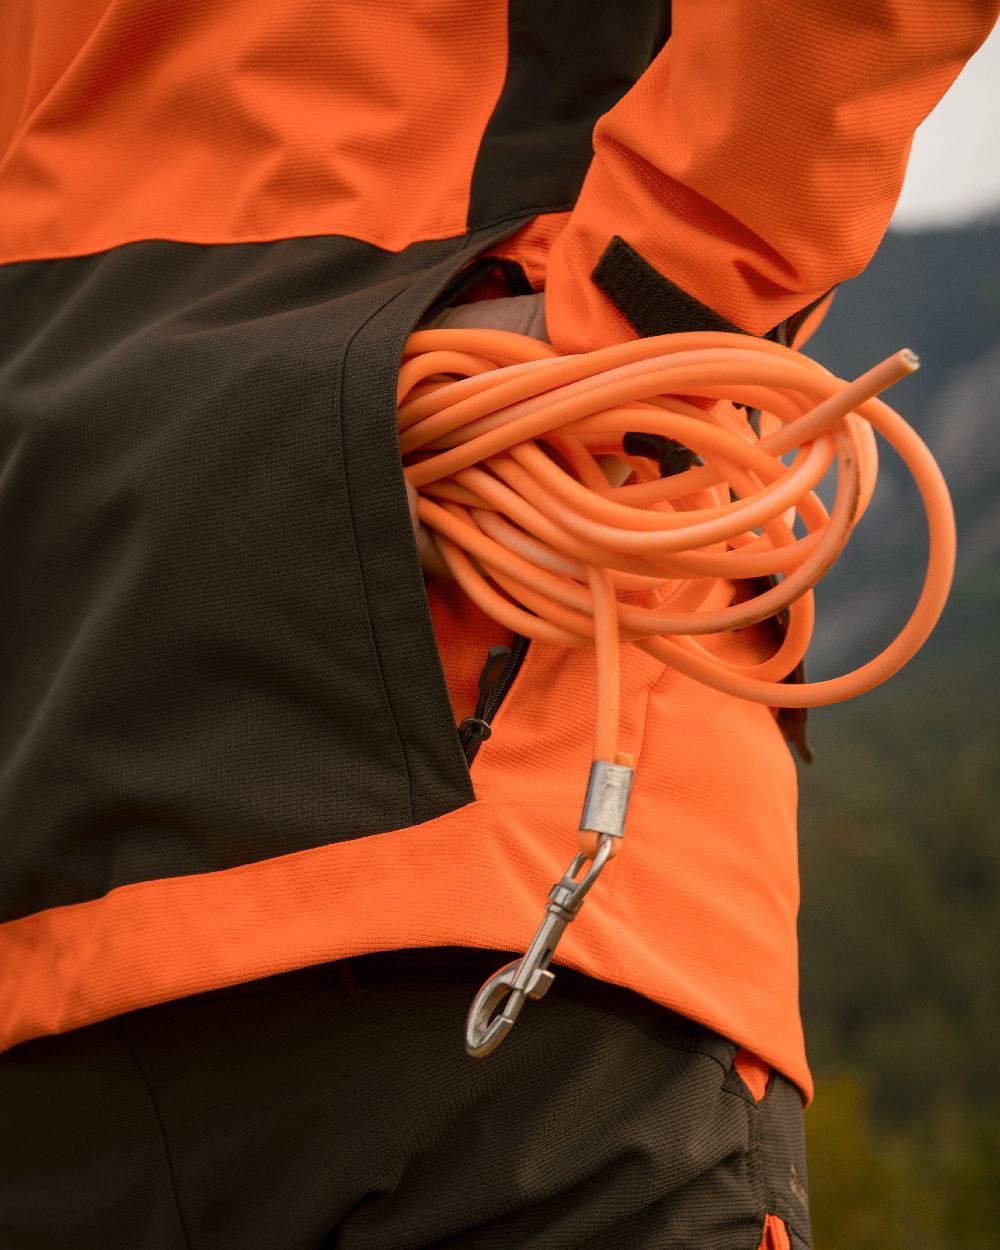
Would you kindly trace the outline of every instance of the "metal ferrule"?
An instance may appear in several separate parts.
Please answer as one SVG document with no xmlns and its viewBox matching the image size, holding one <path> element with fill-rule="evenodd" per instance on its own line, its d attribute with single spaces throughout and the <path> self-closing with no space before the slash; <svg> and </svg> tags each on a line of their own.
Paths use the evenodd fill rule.
<svg viewBox="0 0 1000 1250">
<path fill-rule="evenodd" d="M 633 768 L 604 761 L 593 761 L 579 829 L 623 838 L 625 820 L 634 774 Z"/>
</svg>

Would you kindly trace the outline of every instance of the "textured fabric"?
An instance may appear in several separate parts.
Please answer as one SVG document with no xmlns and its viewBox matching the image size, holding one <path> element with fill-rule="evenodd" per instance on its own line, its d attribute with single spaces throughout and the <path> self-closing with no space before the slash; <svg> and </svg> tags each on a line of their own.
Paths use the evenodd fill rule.
<svg viewBox="0 0 1000 1250">
<path fill-rule="evenodd" d="M 472 227 L 492 221 L 502 214 L 521 214 L 527 206 L 540 207 L 563 204 L 569 209 L 576 200 L 592 154 L 591 135 L 595 119 L 618 102 L 669 36 L 670 5 L 662 0 L 630 0 L 626 22 L 616 5 L 591 4 L 581 20 L 579 0 L 507 0 L 505 7 L 507 15 L 507 63 L 503 90 L 482 135 L 470 190 L 468 223 Z M 567 176 L 569 169 L 577 172 L 571 181 Z"/>
<path fill-rule="evenodd" d="M 6 1044 L 184 994 L 363 951 L 407 946 L 460 945 L 524 951 L 540 922 L 546 893 L 572 859 L 590 760 L 595 693 L 593 653 L 532 646 L 471 769 L 476 800 L 425 823 L 344 840 L 228 869 L 124 885 L 91 902 L 55 908 L 11 922 L 1 931 L 0 1023 Z M 609 867 L 560 943 L 556 963 L 635 990 L 732 1038 L 811 1091 L 798 1012 L 795 925 L 798 899 L 794 767 L 771 714 L 688 681 L 628 648 L 622 656 L 622 744 L 637 760 L 624 852 Z M 473 688 L 487 646 L 476 656 L 476 621 L 458 614 L 456 633 L 439 632 L 446 674 L 458 665 Z M 754 655 L 752 643 L 736 638 L 731 655 Z"/>
<path fill-rule="evenodd" d="M 990 31 L 998 14 L 997 0 L 837 0 L 836 4 L 783 0 L 762 4 L 749 0 L 672 0 L 672 37 L 639 82 L 596 126 L 592 164 L 569 223 L 552 249 L 546 289 L 550 340 L 566 353 L 634 338 L 636 332 L 589 277 L 615 234 L 620 236 L 659 273 L 720 316 L 751 333 L 762 335 L 865 267 L 884 234 L 901 188 L 913 134 Z"/>
<path fill-rule="evenodd" d="M 576 5 L 516 6 L 471 17 L 454 6 L 264 4 L 250 18 L 230 0 L 149 8 L 137 0 L 81 0 L 65 24 L 58 6 L 17 0 L 2 10 L 15 63 L 3 103 L 0 253 L 13 261 L 0 269 L 4 572 L 14 609 L 4 617 L 0 885 L 0 1045 L 81 1026 L 134 1008 L 370 949 L 444 944 L 520 949 L 532 938 L 546 892 L 572 857 L 589 759 L 594 657 L 534 648 L 470 776 L 454 724 L 497 631 L 469 606 L 424 590 L 406 512 L 392 404 L 401 342 L 467 260 L 519 236 L 536 282 L 590 157 L 582 138 L 600 113 L 642 73 L 666 36 L 665 10 L 645 6 L 630 25 Z M 626 656 L 624 740 L 673 761 L 665 771 L 643 763 L 630 817 L 634 872 L 613 869 L 559 950 L 559 963 L 632 988 L 727 1033 L 809 1089 L 796 1003 L 794 774 L 770 714 L 679 684 L 666 721 L 645 725 L 648 695 L 663 674 L 654 660 Z M 524 91 L 543 72 L 558 78 L 526 106 Z M 690 877 L 721 872 L 718 891 Z M 466 235 L 469 219 L 496 223 Z"/>
<path fill-rule="evenodd" d="M 669 7 L 660 0 L 633 0 L 627 23 L 608 5 L 590 5 L 582 22 L 578 0 L 491 0 L 473 5 L 457 0 L 337 0 L 260 0 L 249 13 L 242 0 L 74 0 L 4 0 L 0 16 L 0 192 L 4 202 L 0 262 L 80 255 L 152 238 L 203 244 L 261 241 L 320 234 L 345 235 L 395 252 L 418 240 L 447 238 L 505 219 L 571 208 L 591 159 L 590 133 L 599 116 L 629 90 L 662 46 L 669 29 Z"/>
<path fill-rule="evenodd" d="M 83 1026 L 140 1007 L 364 951 L 432 945 L 525 949 L 549 888 L 573 855 L 595 712 L 593 655 L 533 646 L 470 773 L 455 726 L 496 628 L 422 580 L 408 516 L 394 423 L 395 376 L 405 335 L 447 292 L 466 262 L 489 252 L 517 262 L 546 297 L 559 347 L 590 346 L 634 333 L 590 276 L 612 237 L 620 236 L 658 277 L 751 332 L 774 325 L 849 274 L 884 229 L 913 128 L 990 27 L 992 4 L 821 6 L 800 21 L 744 3 L 675 5 L 669 41 L 667 6 L 631 5 L 629 21 L 607 4 L 269 0 L 249 8 L 236 0 L 10 0 L 0 7 L 0 440 L 1 624 L 0 785 L 0 1045 Z M 627 843 L 560 946 L 558 962 L 639 992 L 728 1036 L 810 1091 L 796 998 L 795 772 L 770 712 L 695 686 L 624 648 L 622 746 L 639 759 Z M 719 642 L 753 658 L 751 635 Z"/>
<path fill-rule="evenodd" d="M 2 542 L 0 572 L 13 591 L 0 626 L 2 679 L 0 828 L 21 831 L 4 852 L 0 869 L 0 920 L 98 897 L 131 882 L 214 870 L 429 820 L 474 798 L 440 672 L 407 513 L 396 434 L 394 371 L 407 333 L 475 246 L 433 241 L 394 255 L 350 239 L 321 238 L 215 250 L 153 241 L 74 261 L 34 262 L 0 269 L 0 306 L 4 310 Z"/>
<path fill-rule="evenodd" d="M 458 1041 L 469 997 L 484 974 L 506 958 L 505 952 L 419 952 L 411 967 L 398 956 L 374 969 L 361 959 L 209 994 L 23 1045 L 0 1058 L 0 1099 L 6 1111 L 0 1144 L 0 1244 L 11 1250 L 279 1250 L 423 1250 L 508 1250 L 757 1250 L 768 1213 L 785 1221 L 808 1249 L 801 1104 L 797 1091 L 778 1075 L 757 1104 L 734 1072 L 732 1044 L 642 1000 L 566 974 L 541 1005 L 528 1004 L 514 1033 L 488 1063 L 471 1062 Z M 791 1158 L 800 1179 L 794 1190 L 787 1185 Z"/>
<path fill-rule="evenodd" d="M 394 251 L 416 240 L 452 237 L 465 232 L 471 182 L 481 137 L 503 88 L 506 65 L 506 6 L 354 0 L 332 4 L 306 0 L 265 0 L 249 9 L 241 0 L 75 0 L 10 0 L 0 7 L 0 81 L 11 75 L 0 109 L 0 135 L 8 135 L 0 185 L 5 203 L 0 258 L 10 260 L 80 255 L 151 238 L 206 244 L 260 241 L 316 234 L 342 234 Z"/>
</svg>

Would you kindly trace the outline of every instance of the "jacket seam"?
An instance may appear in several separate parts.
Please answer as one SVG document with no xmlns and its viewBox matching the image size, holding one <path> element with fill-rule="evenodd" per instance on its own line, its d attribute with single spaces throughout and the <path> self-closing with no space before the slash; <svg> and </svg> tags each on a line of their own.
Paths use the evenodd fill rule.
<svg viewBox="0 0 1000 1250">
<path fill-rule="evenodd" d="M 345 239 L 361 243 L 387 255 L 399 255 L 412 246 L 428 243 L 445 243 L 469 237 L 507 223 L 522 221 L 524 225 L 537 216 L 573 211 L 575 201 L 553 206 L 532 206 L 467 228 L 464 234 L 431 234 L 414 237 L 398 247 L 389 247 L 361 235 L 339 230 L 322 230 L 306 232 L 255 234 L 225 238 L 178 238 L 152 228 L 129 234 L 100 246 L 80 250 L 73 248 L 47 251 L 37 254 L 0 254 L 0 270 L 16 266 L 88 259 L 125 248 L 151 243 L 164 243 L 180 247 L 204 248 L 265 247 L 294 240 L 313 239 Z"/>
<path fill-rule="evenodd" d="M 179 1222 L 187 1250 L 193 1250 L 193 1245 L 181 1204 L 175 1170 L 169 1143 L 159 1107 L 146 1072 L 139 1060 L 129 1038 L 124 1019 L 119 1016 L 117 1020 L 124 1044 L 146 1091 L 158 1128 L 166 1162 L 170 1184 Z"/>
<path fill-rule="evenodd" d="M 476 225 L 470 228 L 470 232 L 478 232 L 488 230 L 500 225 L 525 218 L 524 224 L 528 224 L 528 221 L 538 216 L 572 211 L 577 201 L 571 201 L 554 205 L 529 206 L 512 213 Z"/>
<path fill-rule="evenodd" d="M 368 585 L 356 525 L 355 512 L 348 489 L 348 508 L 356 565 L 361 584 L 365 618 L 370 646 L 378 671 L 384 702 L 391 720 L 397 743 L 397 749 L 405 770 L 407 783 L 408 825 L 413 825 L 413 779 L 397 715 L 387 686 L 384 662 L 374 627 L 368 593 Z M 346 378 L 351 351 L 361 330 L 378 316 L 409 289 L 409 284 L 394 294 L 357 325 L 346 343 L 340 360 L 338 398 L 338 416 L 342 422 L 345 406 Z M 342 434 L 338 441 L 341 466 L 345 482 L 349 481 L 348 474 L 348 457 L 344 439 Z"/>
<path fill-rule="evenodd" d="M 368 595 L 368 584 L 357 531 L 354 506 L 348 506 L 356 563 L 363 592 L 365 617 L 371 649 L 378 669 L 384 702 L 391 720 L 407 781 L 408 825 L 414 824 L 414 805 L 413 780 L 409 758 L 397 714 L 390 695 L 385 673 L 385 664 L 374 625 Z M 348 369 L 353 347 L 362 330 L 408 292 L 417 279 L 418 275 L 372 311 L 355 328 L 345 345 L 341 358 L 338 394 L 340 415 L 344 412 Z M 462 245 L 449 258 L 461 268 L 462 259 L 468 251 L 478 255 L 475 239 L 466 234 Z M 344 439 L 339 439 L 340 461 L 345 480 L 348 480 L 348 455 Z"/>
</svg>

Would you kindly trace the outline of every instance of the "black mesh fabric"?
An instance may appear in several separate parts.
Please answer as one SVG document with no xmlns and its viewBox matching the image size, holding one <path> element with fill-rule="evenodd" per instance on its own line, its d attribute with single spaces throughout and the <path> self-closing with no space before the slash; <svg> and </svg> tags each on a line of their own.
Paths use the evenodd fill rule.
<svg viewBox="0 0 1000 1250">
<path fill-rule="evenodd" d="M 631 88 L 667 41 L 670 31 L 670 4 L 659 0 L 630 0 L 627 21 L 615 5 L 588 5 L 584 11 L 577 0 L 508 0 L 507 64 L 504 85 L 481 139 L 471 185 L 468 218 L 470 228 L 532 205 L 539 211 L 569 210 L 574 205 L 593 155 L 592 133 L 595 125 Z"/>
<path fill-rule="evenodd" d="M 304 1250 L 326 1246 L 339 1250 L 562 1250 L 757 1250 L 767 1209 L 788 1220 L 797 1247 L 809 1247 L 808 1212 L 787 1184 L 794 1165 L 796 1186 L 804 1195 L 801 1100 L 795 1088 L 776 1074 L 759 1106 L 733 1071 L 734 1045 L 640 998 L 561 968 L 545 1001 L 527 1004 L 514 1030 L 490 1058 L 473 1061 L 463 1048 L 465 1014 L 479 982 L 507 959 L 506 953 L 442 950 L 364 957 L 194 997 L 16 1048 L 0 1059 L 0 1244 L 7 1250 Z"/>
<path fill-rule="evenodd" d="M 94 256 L 0 267 L 0 576 L 8 590 L 0 620 L 0 830 L 0 921 L 92 898 L 131 882 L 216 870 L 315 846 L 418 824 L 468 803 L 474 796 L 441 669 L 409 518 L 396 433 L 395 384 L 403 343 L 427 307 L 469 260 L 521 223 L 517 220 L 468 237 L 416 244 L 398 254 L 337 236 L 218 247 L 146 241 Z"/>
</svg>

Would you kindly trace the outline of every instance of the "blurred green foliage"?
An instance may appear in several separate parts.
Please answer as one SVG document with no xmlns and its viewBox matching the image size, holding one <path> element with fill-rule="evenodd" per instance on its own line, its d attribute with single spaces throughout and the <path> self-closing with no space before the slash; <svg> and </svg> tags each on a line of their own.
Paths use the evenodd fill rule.
<svg viewBox="0 0 1000 1250">
<path fill-rule="evenodd" d="M 872 1107 L 872 1075 L 846 1069 L 830 1070 L 823 1076 L 821 1093 L 807 1115 L 811 1201 L 817 1250 L 995 1250 L 1000 1236 L 1000 1125 L 994 1111 L 963 1103 L 930 1102 L 927 1111 L 906 1128 L 878 1122 Z"/>
<path fill-rule="evenodd" d="M 811 720 L 817 763 L 801 770 L 802 1002 L 810 1057 L 817 1082 L 817 1099 L 807 1115 L 812 1201 L 818 1250 L 995 1250 L 1000 1244 L 1000 1067 L 994 1056 L 1000 1013 L 1000 715 L 995 675 L 1000 597 L 1000 572 L 989 566 L 972 575 L 956 592 L 933 647 L 887 685 L 853 703 L 823 710 Z"/>
</svg>

